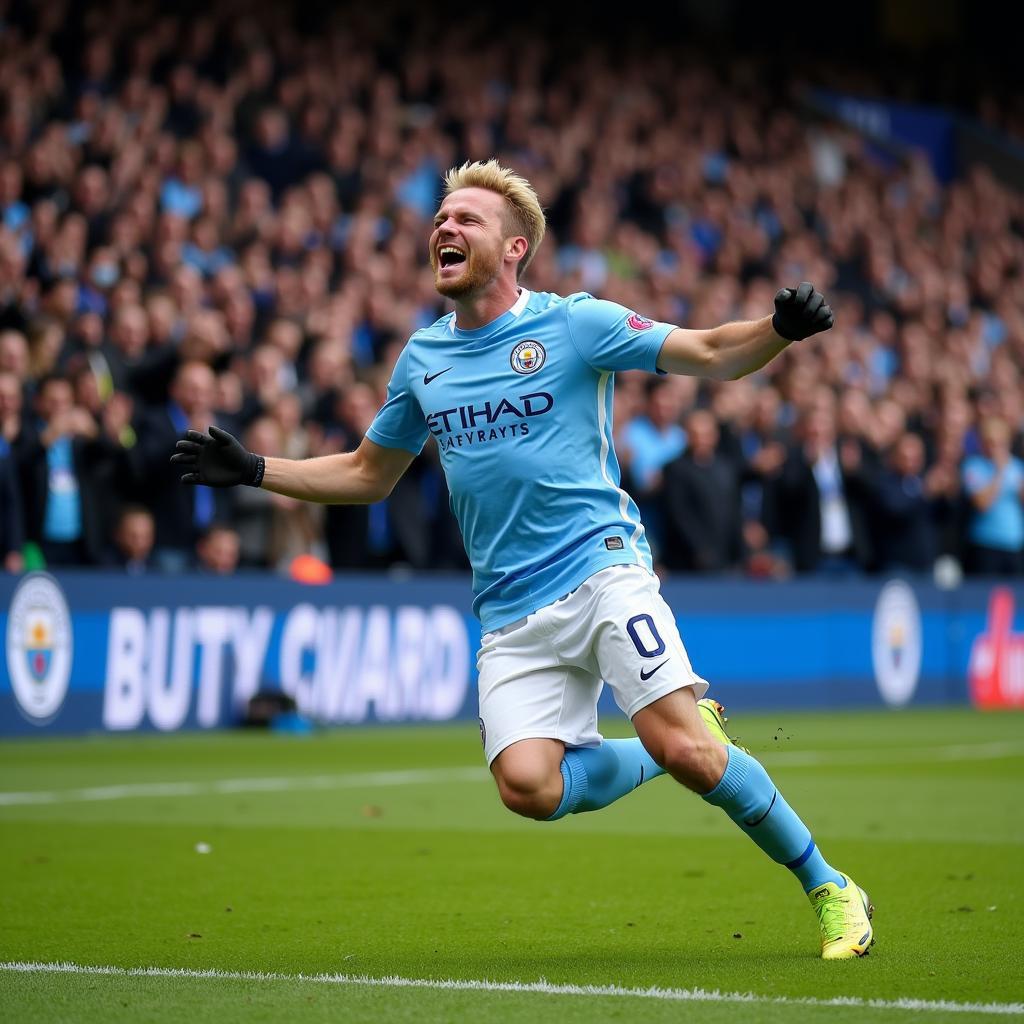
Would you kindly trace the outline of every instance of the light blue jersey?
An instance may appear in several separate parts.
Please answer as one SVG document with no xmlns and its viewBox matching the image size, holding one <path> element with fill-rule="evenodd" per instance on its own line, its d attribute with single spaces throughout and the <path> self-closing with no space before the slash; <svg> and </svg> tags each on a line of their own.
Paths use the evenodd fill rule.
<svg viewBox="0 0 1024 1024">
<path fill-rule="evenodd" d="M 480 330 L 457 329 L 453 312 L 414 334 L 397 361 L 384 405 L 366 434 L 376 444 L 418 453 L 430 435 L 435 438 L 474 576 L 474 609 L 486 633 L 516 620 L 568 594 L 597 571 L 614 564 L 640 564 L 652 571 L 651 555 L 635 503 L 619 488 L 620 472 L 612 444 L 613 372 L 635 368 L 655 373 L 658 354 L 673 325 L 651 321 L 619 305 L 581 293 L 566 297 L 523 290 L 514 307 Z"/>
<path fill-rule="evenodd" d="M 985 511 L 974 510 L 968 532 L 969 539 L 975 544 L 999 550 L 1020 551 L 1024 545 L 1024 508 L 1021 501 L 1021 494 L 1024 487 L 1024 463 L 1011 455 L 1003 471 L 1000 490 L 995 499 Z M 991 460 L 981 455 L 974 455 L 965 460 L 962 471 L 966 492 L 972 496 L 990 486 L 998 470 Z"/>
</svg>

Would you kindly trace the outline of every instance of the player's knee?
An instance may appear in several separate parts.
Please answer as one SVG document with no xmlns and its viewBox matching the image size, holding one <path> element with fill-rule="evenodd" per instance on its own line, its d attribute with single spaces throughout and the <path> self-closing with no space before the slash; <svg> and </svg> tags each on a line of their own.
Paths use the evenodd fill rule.
<svg viewBox="0 0 1024 1024">
<path fill-rule="evenodd" d="M 496 771 L 496 780 L 501 800 L 508 809 L 519 815 L 538 820 L 548 819 L 555 811 L 560 803 L 562 782 L 560 772 L 556 772 L 557 780 L 553 779 L 550 773 L 543 769 L 526 766 L 516 766 L 510 771 Z"/>
<path fill-rule="evenodd" d="M 501 752 L 491 766 L 501 799 L 508 809 L 522 816 L 540 820 L 548 819 L 557 809 L 562 797 L 562 782 L 560 764 L 564 750 L 561 742 L 545 739 L 529 739 L 514 743 Z"/>
<path fill-rule="evenodd" d="M 499 785 L 499 791 L 504 805 L 511 811 L 521 816 L 537 820 L 546 820 L 554 813 L 560 800 L 540 791 L 525 791 Z"/>
<path fill-rule="evenodd" d="M 659 750 L 652 752 L 652 756 L 670 774 L 685 785 L 699 792 L 706 792 L 713 788 L 722 775 L 723 747 L 709 735 L 693 734 L 679 730 L 675 730 L 662 737 Z"/>
</svg>

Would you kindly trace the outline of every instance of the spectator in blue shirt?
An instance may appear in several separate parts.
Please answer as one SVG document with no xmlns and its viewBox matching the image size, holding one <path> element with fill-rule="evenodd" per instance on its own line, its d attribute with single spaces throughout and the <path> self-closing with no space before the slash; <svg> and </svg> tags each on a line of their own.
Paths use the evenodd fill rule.
<svg viewBox="0 0 1024 1024">
<path fill-rule="evenodd" d="M 23 559 L 21 551 L 23 539 L 21 512 L 21 499 L 15 464 L 7 441 L 0 434 L 0 571 L 19 573 L 23 568 Z"/>
<path fill-rule="evenodd" d="M 167 213 L 189 220 L 199 214 L 203 207 L 201 186 L 203 154 L 201 148 L 197 143 L 190 141 L 180 145 L 177 174 L 166 179 L 161 186 L 160 197 L 161 208 Z"/>
<path fill-rule="evenodd" d="M 181 258 L 183 262 L 193 267 L 203 275 L 204 279 L 212 279 L 221 269 L 234 263 L 234 258 L 230 250 L 225 246 L 218 244 L 218 226 L 212 217 L 201 216 L 196 218 L 191 230 L 191 238 L 181 246 Z"/>
<path fill-rule="evenodd" d="M 682 378 L 658 377 L 648 383 L 646 413 L 627 424 L 621 436 L 619 454 L 634 486 L 634 497 L 638 504 L 657 557 L 664 539 L 664 512 L 660 496 L 663 481 L 662 472 L 664 467 L 682 454 L 686 447 L 687 435 L 680 423 L 685 397 L 674 381 Z"/>
<path fill-rule="evenodd" d="M 70 566 L 96 563 L 101 559 L 103 538 L 107 526 L 106 513 L 112 494 L 121 447 L 100 431 L 96 421 L 86 408 L 76 405 L 71 380 L 54 373 L 41 380 L 34 405 L 40 420 L 34 429 L 27 423 L 12 445 L 18 463 L 19 483 L 22 493 L 26 539 L 38 543 L 48 564 L 55 566 Z"/>
<path fill-rule="evenodd" d="M 964 487 L 972 508 L 968 526 L 969 568 L 974 573 L 986 575 L 1020 574 L 1022 570 L 1022 553 L 1024 539 L 1024 464 L 1010 453 L 1011 433 L 1006 421 L 991 416 L 982 422 L 980 434 L 981 453 L 967 458 L 963 466 Z"/>
<path fill-rule="evenodd" d="M 633 478 L 641 493 L 657 488 L 660 484 L 660 472 L 665 465 L 682 454 L 686 446 L 686 433 L 679 421 L 683 409 L 678 389 L 669 377 L 652 379 L 648 386 L 646 415 L 638 417 L 628 424 L 623 434 L 622 442 L 627 451 Z"/>
</svg>

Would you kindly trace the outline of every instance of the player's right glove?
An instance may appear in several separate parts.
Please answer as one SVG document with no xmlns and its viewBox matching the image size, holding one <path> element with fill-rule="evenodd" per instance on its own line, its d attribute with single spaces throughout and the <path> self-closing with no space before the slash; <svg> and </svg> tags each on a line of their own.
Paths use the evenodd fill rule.
<svg viewBox="0 0 1024 1024">
<path fill-rule="evenodd" d="M 833 313 L 822 294 L 814 289 L 813 285 L 808 282 L 802 282 L 796 290 L 785 288 L 779 290 L 775 298 L 775 312 L 772 319 L 773 330 L 781 337 L 790 341 L 802 340 L 812 335 L 830 329 L 834 323 Z"/>
<path fill-rule="evenodd" d="M 175 454 L 169 460 L 187 471 L 180 478 L 184 484 L 200 484 L 215 487 L 227 487 L 242 484 L 258 487 L 262 482 L 265 466 L 264 457 L 251 453 L 231 434 L 211 424 L 208 434 L 193 430 L 188 430 L 185 438 L 177 442 Z"/>
</svg>

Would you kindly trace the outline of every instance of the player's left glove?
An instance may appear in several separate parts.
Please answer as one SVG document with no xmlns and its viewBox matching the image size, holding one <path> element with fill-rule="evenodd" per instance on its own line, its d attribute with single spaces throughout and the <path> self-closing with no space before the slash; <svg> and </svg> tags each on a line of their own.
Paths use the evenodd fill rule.
<svg viewBox="0 0 1024 1024">
<path fill-rule="evenodd" d="M 775 298 L 775 312 L 772 319 L 773 328 L 780 337 L 790 341 L 800 340 L 833 327 L 834 317 L 831 309 L 820 292 L 816 291 L 810 282 L 802 282 L 796 290 L 785 288 L 779 290 Z"/>
<path fill-rule="evenodd" d="M 185 438 L 177 442 L 175 454 L 171 456 L 170 461 L 186 471 L 181 478 L 183 484 L 201 484 L 216 487 L 226 487 L 239 485 L 260 486 L 264 474 L 265 462 L 264 457 L 249 452 L 233 435 L 211 424 L 208 434 L 193 430 L 188 430 Z"/>
</svg>

